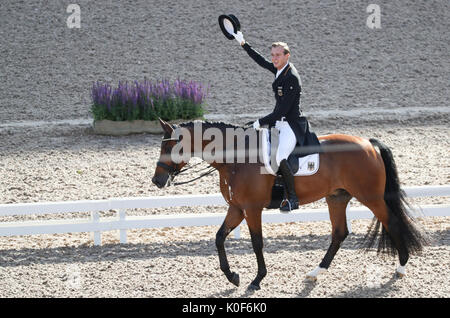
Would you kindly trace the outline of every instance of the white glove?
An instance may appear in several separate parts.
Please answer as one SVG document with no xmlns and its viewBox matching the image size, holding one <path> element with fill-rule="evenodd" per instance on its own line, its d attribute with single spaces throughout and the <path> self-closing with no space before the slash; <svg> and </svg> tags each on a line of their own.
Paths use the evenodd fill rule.
<svg viewBox="0 0 450 318">
<path fill-rule="evenodd" d="M 235 38 L 239 43 L 241 45 L 243 45 L 245 42 L 245 40 L 241 31 L 236 32 L 238 33 L 233 34 Z"/>
<path fill-rule="evenodd" d="M 255 129 L 259 129 L 260 127 L 260 125 L 259 120 L 255 121 L 253 124 L 253 128 Z"/>
</svg>

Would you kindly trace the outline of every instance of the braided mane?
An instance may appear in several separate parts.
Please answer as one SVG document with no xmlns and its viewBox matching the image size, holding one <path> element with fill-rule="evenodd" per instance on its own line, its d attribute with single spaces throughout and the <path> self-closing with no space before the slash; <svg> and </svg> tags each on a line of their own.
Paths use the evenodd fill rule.
<svg viewBox="0 0 450 318">
<path fill-rule="evenodd" d="M 245 127 L 235 125 L 233 124 L 222 122 L 217 122 L 199 121 L 196 121 L 192 122 L 182 123 L 178 126 L 186 128 L 192 128 L 195 123 L 201 122 L 204 129 L 213 128 L 217 128 L 221 130 L 221 131 L 225 131 L 227 127 L 228 128 L 232 128 L 234 129 L 239 128 L 243 128 Z"/>
</svg>

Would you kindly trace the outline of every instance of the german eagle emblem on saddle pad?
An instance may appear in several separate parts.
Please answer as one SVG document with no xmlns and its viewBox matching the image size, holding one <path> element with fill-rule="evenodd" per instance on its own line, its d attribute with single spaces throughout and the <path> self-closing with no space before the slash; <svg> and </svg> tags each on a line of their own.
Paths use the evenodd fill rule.
<svg viewBox="0 0 450 318">
<path fill-rule="evenodd" d="M 294 176 L 307 176 L 315 174 L 319 168 L 319 153 L 315 153 L 302 157 L 298 158 L 298 170 L 294 174 Z M 270 155 L 271 147 L 268 130 L 264 128 L 261 129 L 263 143 L 262 141 L 262 155 L 265 167 L 266 173 L 268 173 L 276 176 L 277 175 L 274 171 L 271 165 Z"/>
</svg>

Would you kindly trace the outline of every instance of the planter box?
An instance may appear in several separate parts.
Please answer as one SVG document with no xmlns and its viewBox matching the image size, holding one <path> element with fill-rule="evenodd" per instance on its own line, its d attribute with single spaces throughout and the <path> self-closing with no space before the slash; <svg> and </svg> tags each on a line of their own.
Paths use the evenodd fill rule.
<svg viewBox="0 0 450 318">
<path fill-rule="evenodd" d="M 94 133 L 102 135 L 112 135 L 117 136 L 133 134 L 142 133 L 163 134 L 163 130 L 158 120 L 152 121 L 137 120 L 133 121 L 121 121 L 102 120 L 98 121 L 94 121 L 93 125 Z M 196 119 L 187 120 L 183 119 L 175 120 L 168 122 L 174 124 L 179 124 L 185 122 L 196 120 Z"/>
</svg>

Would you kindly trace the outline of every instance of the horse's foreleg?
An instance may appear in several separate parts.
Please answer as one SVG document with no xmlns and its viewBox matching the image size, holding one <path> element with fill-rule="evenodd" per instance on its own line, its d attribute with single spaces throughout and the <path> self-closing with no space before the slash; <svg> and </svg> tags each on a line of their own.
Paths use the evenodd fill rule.
<svg viewBox="0 0 450 318">
<path fill-rule="evenodd" d="M 332 225 L 332 241 L 322 261 L 319 266 L 306 275 L 309 279 L 316 280 L 318 275 L 326 271 L 330 265 L 335 255 L 339 249 L 341 244 L 345 239 L 347 237 L 348 233 L 346 218 L 346 209 L 347 205 L 351 198 L 351 196 L 347 193 L 340 193 L 342 194 L 329 196 L 326 199 L 329 209 L 330 218 Z"/>
<path fill-rule="evenodd" d="M 261 280 L 267 275 L 267 271 L 263 255 L 263 238 L 262 233 L 261 214 L 262 210 L 258 210 L 254 211 L 246 211 L 247 216 L 247 222 L 250 232 L 253 249 L 255 253 L 257 260 L 258 270 L 256 278 L 254 279 L 248 287 L 249 290 L 259 290 Z"/>
<path fill-rule="evenodd" d="M 219 257 L 220 267 L 226 276 L 228 280 L 236 286 L 239 286 L 239 275 L 236 273 L 230 271 L 230 269 L 225 250 L 224 243 L 226 238 L 232 230 L 240 224 L 243 218 L 243 212 L 238 208 L 233 206 L 229 206 L 227 214 L 225 220 L 216 235 L 216 245 Z"/>
</svg>

